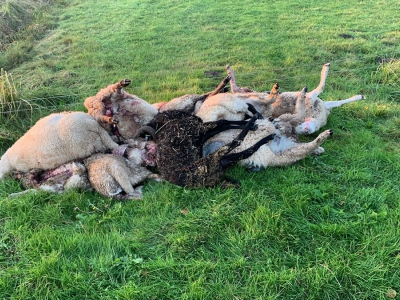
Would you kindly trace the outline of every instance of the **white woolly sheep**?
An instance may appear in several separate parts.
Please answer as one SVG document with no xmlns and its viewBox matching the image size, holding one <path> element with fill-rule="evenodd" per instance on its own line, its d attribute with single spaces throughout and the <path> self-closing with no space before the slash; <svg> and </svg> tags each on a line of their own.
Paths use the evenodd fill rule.
<svg viewBox="0 0 400 300">
<path fill-rule="evenodd" d="M 323 92 L 330 65 L 329 62 L 322 67 L 320 82 L 317 88 L 306 94 L 306 118 L 302 123 L 296 126 L 296 132 L 300 134 L 310 134 L 315 132 L 325 125 L 326 125 L 328 116 L 332 108 L 341 106 L 347 103 L 365 99 L 364 95 L 357 95 L 345 100 L 331 101 L 324 101 L 317 97 Z M 295 113 L 295 106 L 299 93 L 300 92 L 285 92 L 280 94 L 272 105 L 272 107 L 262 101 L 251 99 L 253 100 L 244 101 L 252 103 L 261 114 L 265 117 L 277 118 L 284 114 L 291 114 Z M 239 88 L 236 83 L 232 69 L 228 66 L 226 67 L 228 75 L 232 78 L 230 82 L 231 86 L 232 92 L 252 91 L 246 88 Z"/>
<path fill-rule="evenodd" d="M 109 150 L 118 151 L 119 145 L 115 143 L 107 132 L 93 117 L 86 113 L 80 112 L 64 112 L 62 113 L 55 113 L 41 119 L 8 149 L 1 158 L 0 163 L 0 179 L 4 178 L 10 171 L 28 172 L 33 169 L 50 170 L 68 162 L 88 157 L 93 154 L 99 152 L 104 152 Z"/>
<path fill-rule="evenodd" d="M 117 191 L 120 187 L 116 184 L 121 181 L 126 187 L 126 179 L 125 164 L 128 164 L 131 169 L 128 175 L 134 173 L 132 180 L 136 180 L 138 183 L 149 177 L 157 180 L 157 175 L 149 175 L 147 171 L 143 170 L 143 166 L 156 166 L 156 146 L 154 142 L 139 138 L 129 140 L 129 145 L 124 145 L 120 147 L 122 151 L 117 152 L 124 152 L 127 158 L 127 162 L 123 164 L 119 172 L 115 172 L 116 168 L 121 167 L 121 161 L 126 160 L 111 154 L 95 154 L 86 159 L 91 169 L 100 172 L 98 176 L 92 174 L 92 180 L 93 188 L 102 191 L 104 195 L 113 196 L 112 193 L 104 194 L 104 186 L 116 189 Z M 36 192 L 37 190 L 60 193 L 68 189 L 88 190 L 92 188 L 88 178 L 87 170 L 84 164 L 78 161 L 74 161 L 62 165 L 54 169 L 50 170 L 33 169 L 25 173 L 16 171 L 12 172 L 13 178 L 20 181 L 26 191 L 10 194 L 9 197 L 14 197 L 31 192 Z M 114 198 L 127 199 L 130 197 L 139 196 L 139 194 L 129 195 L 120 193 Z M 144 177 L 141 180 L 140 176 Z M 109 174 L 106 176 L 102 175 Z"/>
</svg>

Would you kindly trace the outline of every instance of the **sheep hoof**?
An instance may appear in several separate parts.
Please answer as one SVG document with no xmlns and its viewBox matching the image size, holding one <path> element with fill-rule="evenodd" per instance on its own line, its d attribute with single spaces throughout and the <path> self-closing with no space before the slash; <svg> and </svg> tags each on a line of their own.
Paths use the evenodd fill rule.
<svg viewBox="0 0 400 300">
<path fill-rule="evenodd" d="M 123 87 L 124 87 L 128 86 L 131 82 L 131 80 L 129 79 L 124 79 L 120 81 L 120 85 Z"/>
<path fill-rule="evenodd" d="M 119 119 L 118 121 L 117 117 L 111 117 L 109 120 L 110 123 L 113 124 L 118 124 L 119 123 Z"/>
<path fill-rule="evenodd" d="M 329 129 L 329 134 L 332 135 L 333 135 L 333 130 L 331 129 Z"/>
<path fill-rule="evenodd" d="M 273 86 L 273 87 L 270 93 L 268 94 L 278 94 L 280 89 L 280 87 L 279 83 L 275 83 Z"/>
</svg>

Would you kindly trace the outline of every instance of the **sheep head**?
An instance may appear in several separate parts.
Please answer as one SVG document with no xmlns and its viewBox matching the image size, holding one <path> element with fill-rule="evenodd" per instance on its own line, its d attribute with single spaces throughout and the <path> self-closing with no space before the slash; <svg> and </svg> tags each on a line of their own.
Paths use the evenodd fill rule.
<svg viewBox="0 0 400 300">
<path fill-rule="evenodd" d="M 125 115 L 132 116 L 135 122 L 141 125 L 147 124 L 158 112 L 157 108 L 156 108 L 144 100 L 135 95 L 128 93 L 121 88 L 125 85 L 126 87 L 131 81 L 126 79 L 120 82 L 117 86 L 116 92 L 111 94 L 111 101 L 113 108 L 113 114 L 121 115 Z"/>
</svg>

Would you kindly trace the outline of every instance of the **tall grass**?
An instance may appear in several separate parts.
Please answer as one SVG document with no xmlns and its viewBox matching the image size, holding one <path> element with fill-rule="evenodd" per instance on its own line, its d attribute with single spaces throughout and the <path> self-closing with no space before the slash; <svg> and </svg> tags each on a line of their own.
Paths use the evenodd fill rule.
<svg viewBox="0 0 400 300">
<path fill-rule="evenodd" d="M 2 106 L 10 103 L 12 104 L 17 99 L 18 93 L 13 80 L 12 75 L 8 73 L 1 68 L 0 71 L 0 104 L 1 102 Z M 1 113 L 5 110 L 1 109 Z"/>
</svg>

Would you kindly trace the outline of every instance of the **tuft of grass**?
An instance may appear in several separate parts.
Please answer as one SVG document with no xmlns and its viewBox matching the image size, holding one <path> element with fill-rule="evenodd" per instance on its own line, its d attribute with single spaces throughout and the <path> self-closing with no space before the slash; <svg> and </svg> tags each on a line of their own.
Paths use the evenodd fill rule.
<svg viewBox="0 0 400 300">
<path fill-rule="evenodd" d="M 11 104 L 11 105 L 16 101 L 18 96 L 18 92 L 15 86 L 15 84 L 11 74 L 7 73 L 2 67 L 0 70 L 0 101 L 1 107 L 0 112 L 3 113 L 4 111 L 3 106 L 7 104 Z"/>
<path fill-rule="evenodd" d="M 376 81 L 386 85 L 393 86 L 398 88 L 400 85 L 400 59 L 395 58 L 391 58 L 389 59 L 383 60 L 379 65 L 376 72 L 375 71 L 374 77 Z"/>
</svg>

